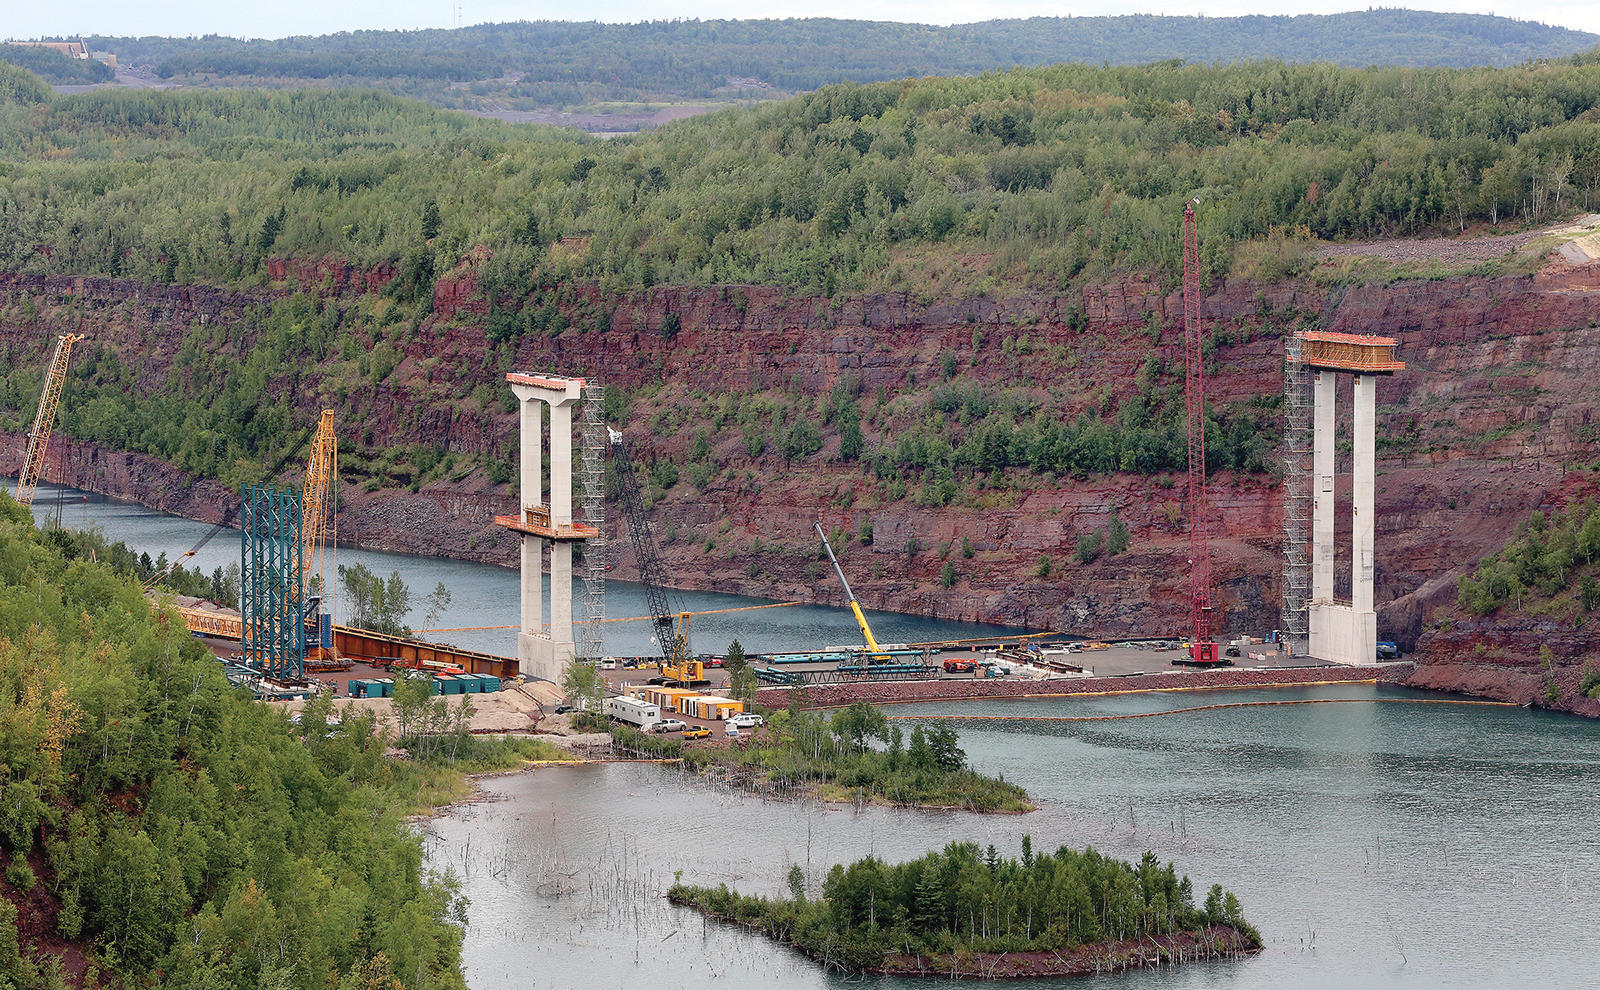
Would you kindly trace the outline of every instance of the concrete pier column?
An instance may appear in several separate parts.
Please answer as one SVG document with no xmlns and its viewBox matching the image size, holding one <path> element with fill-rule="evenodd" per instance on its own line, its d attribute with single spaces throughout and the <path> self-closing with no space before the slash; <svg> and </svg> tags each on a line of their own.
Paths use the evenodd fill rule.
<svg viewBox="0 0 1600 990">
<path fill-rule="evenodd" d="M 551 453 L 550 492 L 551 522 L 557 526 L 573 523 L 572 506 L 572 427 L 573 402 L 555 402 L 551 406 L 550 449 Z"/>
<path fill-rule="evenodd" d="M 1336 434 L 1336 374 L 1332 371 L 1318 371 L 1315 377 L 1313 411 L 1313 495 L 1314 501 L 1311 564 L 1312 577 L 1311 601 L 1332 602 L 1334 595 L 1335 542 L 1334 509 L 1334 489 Z"/>
<path fill-rule="evenodd" d="M 1375 375 L 1357 375 L 1354 380 L 1353 397 L 1354 408 L 1352 514 L 1352 608 L 1357 613 L 1372 612 L 1374 608 L 1375 475 Z"/>
<path fill-rule="evenodd" d="M 551 649 L 555 662 L 563 666 L 573 658 L 576 648 L 573 630 L 572 581 L 573 559 L 572 543 L 563 541 L 551 545 L 550 563 L 551 603 L 549 637 Z M 560 589 L 566 589 L 566 594 L 561 593 Z"/>
</svg>

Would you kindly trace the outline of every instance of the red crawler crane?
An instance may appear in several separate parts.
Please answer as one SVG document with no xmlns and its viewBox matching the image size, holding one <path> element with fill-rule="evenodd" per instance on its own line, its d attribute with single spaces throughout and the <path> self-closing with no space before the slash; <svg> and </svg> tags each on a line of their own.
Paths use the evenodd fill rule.
<svg viewBox="0 0 1600 990">
<path fill-rule="evenodd" d="M 1217 644 L 1211 640 L 1211 617 L 1209 540 L 1207 527 L 1208 503 L 1206 491 L 1204 392 L 1204 376 L 1199 311 L 1198 238 L 1194 202 L 1185 204 L 1183 221 L 1184 267 L 1183 285 L 1186 344 L 1186 391 L 1189 485 L 1192 640 L 1188 660 L 1193 665 L 1212 665 L 1220 662 Z"/>
</svg>

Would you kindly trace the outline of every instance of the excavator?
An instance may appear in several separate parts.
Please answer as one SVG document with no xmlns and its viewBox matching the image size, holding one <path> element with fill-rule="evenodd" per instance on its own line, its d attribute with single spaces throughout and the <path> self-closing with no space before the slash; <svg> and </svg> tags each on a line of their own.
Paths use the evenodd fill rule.
<svg viewBox="0 0 1600 990">
<path fill-rule="evenodd" d="M 680 613 L 679 623 L 675 625 L 664 586 L 665 572 L 658 555 L 656 543 L 645 512 L 632 460 L 620 432 L 608 429 L 621 502 L 628 520 L 630 537 L 639 567 L 640 582 L 645 592 L 656 642 L 663 652 L 657 667 L 664 681 L 690 687 L 707 683 L 702 662 L 691 658 L 688 636 L 688 613 Z"/>
</svg>

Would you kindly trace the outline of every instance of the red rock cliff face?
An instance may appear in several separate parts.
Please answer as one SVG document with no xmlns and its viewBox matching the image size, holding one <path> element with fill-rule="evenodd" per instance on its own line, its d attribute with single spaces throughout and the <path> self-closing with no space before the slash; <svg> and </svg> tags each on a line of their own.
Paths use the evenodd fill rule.
<svg viewBox="0 0 1600 990">
<path fill-rule="evenodd" d="M 940 379 L 943 354 L 954 354 L 959 382 L 1053 390 L 1070 397 L 1071 409 L 1115 409 L 1152 353 L 1180 367 L 1180 295 L 1146 279 L 1124 278 L 1062 297 L 1031 294 L 927 302 L 900 292 L 839 300 L 796 295 L 770 287 L 656 288 L 618 297 L 591 286 L 544 287 L 530 301 L 607 316 L 608 330 L 584 321 L 557 335 L 524 335 L 512 356 L 485 340 L 484 305 L 468 263 L 437 284 L 433 317 L 404 343 L 401 363 L 383 383 L 304 389 L 303 414 L 334 401 L 350 445 L 430 444 L 452 452 L 515 457 L 515 417 L 470 395 L 511 367 L 598 376 L 625 389 L 665 382 L 660 397 L 775 391 L 820 396 L 845 377 L 859 382 L 863 396 L 912 392 Z M 1600 461 L 1593 397 L 1600 357 L 1600 267 L 1513 277 L 1338 289 L 1293 283 L 1224 285 L 1205 300 L 1204 317 L 1222 338 L 1208 395 L 1217 404 L 1281 392 L 1281 332 L 1292 324 L 1396 335 L 1409 369 L 1379 385 L 1378 595 L 1384 636 L 1414 642 L 1429 606 L 1454 597 L 1454 579 L 1556 490 L 1569 464 Z M 860 598 L 872 607 L 1109 635 L 1181 632 L 1185 618 L 1187 544 L 1181 479 L 1128 475 L 1038 482 L 938 509 L 882 500 L 882 487 L 834 458 L 836 443 L 793 465 L 769 453 L 751 458 L 732 429 L 711 438 L 720 472 L 701 492 L 680 481 L 653 510 L 682 586 L 782 597 L 836 600 L 838 592 L 812 556 L 811 522 L 854 534 L 870 523 L 873 541 L 849 540 L 845 563 Z M 159 383 L 192 321 L 242 321 L 245 308 L 272 295 L 88 279 L 0 276 L 0 293 L 33 302 L 41 316 L 30 326 L 0 330 L 19 360 L 44 360 L 43 342 L 76 305 L 99 336 L 140 352 L 142 373 Z M 516 549 L 491 516 L 514 509 L 515 496 L 479 473 L 446 485 L 344 492 L 339 534 L 366 546 L 511 564 Z M 1259 631 L 1276 626 L 1282 491 L 1273 477 L 1224 475 L 1214 481 L 1216 581 L 1226 629 Z M 68 480 L 202 518 L 228 496 L 204 487 L 183 498 L 189 480 L 154 462 L 92 450 L 66 459 Z M 647 422 L 659 399 L 637 401 L 629 435 L 640 460 L 683 459 L 696 423 L 654 436 Z M 1114 510 L 1132 532 L 1130 552 L 1083 566 L 1070 562 L 1078 536 L 1104 527 Z M 366 291 L 380 276 L 288 265 L 278 274 L 333 297 Z M 15 434 L 0 452 L 0 468 L 14 469 L 22 450 Z M 948 591 L 936 579 L 948 559 L 958 578 Z M 631 553 L 621 551 L 614 576 L 633 576 Z M 868 443 L 894 442 L 868 422 Z M 681 329 L 669 339 L 662 328 L 670 312 Z"/>
</svg>

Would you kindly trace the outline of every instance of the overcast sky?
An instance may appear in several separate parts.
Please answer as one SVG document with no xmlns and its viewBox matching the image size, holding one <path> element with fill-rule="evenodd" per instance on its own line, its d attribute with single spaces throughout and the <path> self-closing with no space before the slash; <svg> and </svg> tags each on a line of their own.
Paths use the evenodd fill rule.
<svg viewBox="0 0 1600 990">
<path fill-rule="evenodd" d="M 282 0 L 271 3 L 220 3 L 215 0 L 67 0 L 58 4 L 31 0 L 3 0 L 7 9 L 0 19 L 0 33 L 18 39 L 74 34 L 190 36 L 214 33 L 250 37 L 276 37 L 353 30 L 451 27 L 456 23 L 456 4 L 446 0 Z M 1185 4 L 1156 0 L 1143 4 L 1126 0 L 1078 0 L 1070 5 L 1032 0 L 994 0 L 982 5 L 944 0 L 781 0 L 756 12 L 749 4 L 730 0 L 594 0 L 581 4 L 461 1 L 461 24 L 522 20 L 600 20 L 618 22 L 680 18 L 794 17 L 821 16 L 945 24 L 1014 17 L 1143 13 L 1218 16 L 1249 14 L 1331 13 L 1368 6 L 1339 0 L 1226 0 Z M 1522 3 L 1428 0 L 1411 5 L 1419 9 L 1471 13 L 1493 13 L 1600 33 L 1600 0 L 1528 0 Z"/>
</svg>

